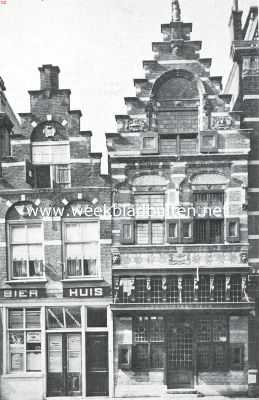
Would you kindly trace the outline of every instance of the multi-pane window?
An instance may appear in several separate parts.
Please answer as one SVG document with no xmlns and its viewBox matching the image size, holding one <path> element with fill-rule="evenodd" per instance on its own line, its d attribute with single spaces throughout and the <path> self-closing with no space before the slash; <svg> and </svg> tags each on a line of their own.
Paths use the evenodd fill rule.
<svg viewBox="0 0 259 400">
<path fill-rule="evenodd" d="M 70 170 L 68 165 L 57 165 L 55 169 L 55 182 L 58 184 L 60 184 L 68 186 L 70 183 Z"/>
<path fill-rule="evenodd" d="M 78 223 L 65 223 L 65 247 L 66 269 L 66 276 L 69 277 L 94 276 L 98 276 L 98 267 L 97 269 L 98 260 L 99 227 L 98 222 L 80 222 Z"/>
<path fill-rule="evenodd" d="M 210 318 L 205 318 L 198 321 L 198 333 L 197 337 L 198 341 L 198 367 L 199 371 L 217 370 L 221 370 L 226 367 L 228 343 L 227 328 L 227 321 L 225 317 L 220 317 Z"/>
<path fill-rule="evenodd" d="M 164 212 L 164 194 L 154 194 L 148 195 L 144 194 L 140 194 L 135 196 L 135 204 L 136 226 L 136 243 L 141 245 L 150 244 L 163 244 L 165 239 Z"/>
<path fill-rule="evenodd" d="M 49 307 L 46 311 L 47 329 L 56 329 L 73 328 L 73 329 L 77 328 L 81 328 L 81 308 L 79 307 Z"/>
<path fill-rule="evenodd" d="M 162 281 L 162 279 L 158 277 L 151 279 L 151 302 L 154 303 L 161 303 L 163 299 Z"/>
<path fill-rule="evenodd" d="M 224 239 L 223 229 L 224 225 L 224 221 L 220 219 L 205 219 L 195 220 L 194 223 L 194 239 L 196 243 L 222 243 Z"/>
<path fill-rule="evenodd" d="M 135 281 L 135 295 L 136 303 L 146 303 L 147 301 L 148 296 L 147 289 L 147 279 L 145 278 L 136 278 Z"/>
<path fill-rule="evenodd" d="M 175 303 L 179 302 L 179 297 L 178 280 L 176 276 L 175 277 L 171 277 L 167 279 L 167 302 L 171 303 Z"/>
<path fill-rule="evenodd" d="M 200 192 L 194 192 L 193 195 L 193 199 L 194 203 L 207 204 L 207 205 L 220 204 L 224 204 L 224 192 L 219 192 L 221 191 L 215 192 L 207 192 L 204 191 Z"/>
<path fill-rule="evenodd" d="M 133 354 L 133 369 L 138 370 L 147 370 L 162 369 L 164 366 L 164 342 L 165 338 L 164 325 L 164 321 L 163 317 L 151 316 L 152 317 L 144 316 L 138 316 L 133 321 L 133 339 L 134 343 Z"/>
<path fill-rule="evenodd" d="M 20 308 L 8 310 L 8 370 L 10 373 L 32 371 L 41 371 L 41 345 L 42 339 L 41 334 L 40 309 L 28 308 L 26 309 Z"/>
<path fill-rule="evenodd" d="M 184 276 L 182 282 L 182 301 L 185 303 L 192 302 L 194 298 L 194 281 L 193 276 Z"/>
<path fill-rule="evenodd" d="M 148 195 L 144 194 L 139 194 L 135 195 L 135 210 L 136 218 L 153 218 L 158 219 L 164 216 L 164 195 L 162 194 L 152 194 Z"/>
<path fill-rule="evenodd" d="M 230 296 L 231 302 L 237 303 L 241 301 L 242 299 L 242 279 L 240 275 L 233 275 L 232 277 L 231 275 L 230 288 Z"/>
<path fill-rule="evenodd" d="M 10 250 L 11 274 L 13 279 L 37 278 L 43 276 L 43 233 L 41 224 L 35 223 L 29 224 L 9 224 L 10 232 Z"/>
<path fill-rule="evenodd" d="M 144 222 L 137 222 L 136 225 L 136 243 L 144 245 L 145 244 L 163 244 L 164 242 L 164 223 L 162 222 L 146 222 L 142 221 Z"/>
<path fill-rule="evenodd" d="M 218 303 L 220 303 L 225 302 L 226 298 L 226 280 L 224 275 L 216 275 L 214 278 L 214 300 Z"/>
<path fill-rule="evenodd" d="M 163 154 L 181 155 L 188 154 L 196 154 L 197 152 L 197 145 L 198 143 L 196 134 L 187 134 L 183 135 L 172 135 L 167 138 L 161 138 L 160 143 L 160 153 Z"/>
<path fill-rule="evenodd" d="M 201 275 L 203 276 L 200 276 L 199 283 L 198 298 L 199 302 L 209 302 L 210 300 L 210 277 L 205 275 Z"/>
</svg>

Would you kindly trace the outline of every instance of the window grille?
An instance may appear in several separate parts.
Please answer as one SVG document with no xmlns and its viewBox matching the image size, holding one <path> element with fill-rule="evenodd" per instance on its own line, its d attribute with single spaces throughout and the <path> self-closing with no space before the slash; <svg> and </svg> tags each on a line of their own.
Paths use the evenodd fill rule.
<svg viewBox="0 0 259 400">
<path fill-rule="evenodd" d="M 198 332 L 197 337 L 198 342 L 197 353 L 197 362 L 199 371 L 220 370 L 225 369 L 228 355 L 228 351 L 227 318 L 219 316 L 215 318 L 211 318 L 201 319 L 197 321 L 197 328 Z"/>
<path fill-rule="evenodd" d="M 167 280 L 167 302 L 171 303 L 175 303 L 179 302 L 179 296 L 178 285 L 178 281 L 177 277 L 172 277 L 168 279 Z"/>
<path fill-rule="evenodd" d="M 194 297 L 194 281 L 192 276 L 185 276 L 184 278 L 183 276 L 182 287 L 182 300 L 184 303 L 188 303 L 193 301 Z"/>
<path fill-rule="evenodd" d="M 200 276 L 199 285 L 198 296 L 199 302 L 209 302 L 210 300 L 210 277 L 208 276 Z"/>
<path fill-rule="evenodd" d="M 193 195 L 193 199 L 195 203 L 217 204 L 224 204 L 224 192 L 194 192 Z"/>
<path fill-rule="evenodd" d="M 242 279 L 240 275 L 233 275 L 232 277 L 231 275 L 230 288 L 230 296 L 231 302 L 236 303 L 241 302 L 242 298 Z"/>
<path fill-rule="evenodd" d="M 226 292 L 226 283 L 225 276 L 221 275 L 216 275 L 214 278 L 214 298 L 217 303 L 220 303 L 225 302 Z"/>
<path fill-rule="evenodd" d="M 152 317 L 144 316 L 140 316 L 133 319 L 133 337 L 134 341 L 133 364 L 133 368 L 137 370 L 161 369 L 164 365 L 164 349 L 163 349 L 165 337 L 164 328 L 164 321 L 163 317 L 151 316 Z"/>
<path fill-rule="evenodd" d="M 136 303 L 146 303 L 147 301 L 147 283 L 146 278 L 136 278 L 135 283 L 135 293 Z"/>
<path fill-rule="evenodd" d="M 137 222 L 136 227 L 136 240 L 137 244 L 148 244 L 149 242 L 148 224 L 149 223 L 145 223 Z"/>
<path fill-rule="evenodd" d="M 162 279 L 160 278 L 152 278 L 151 281 L 151 302 L 154 303 L 161 303 L 163 298 L 162 285 Z"/>
</svg>

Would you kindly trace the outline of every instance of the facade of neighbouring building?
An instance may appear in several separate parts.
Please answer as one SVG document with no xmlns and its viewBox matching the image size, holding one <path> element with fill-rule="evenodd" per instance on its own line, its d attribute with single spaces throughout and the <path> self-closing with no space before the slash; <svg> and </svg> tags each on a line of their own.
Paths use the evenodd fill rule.
<svg viewBox="0 0 259 400">
<path fill-rule="evenodd" d="M 0 185 L 0 263 L 1 343 L 0 347 L 1 369 L 0 396 L 2 400 L 26 399 L 41 400 L 47 397 L 109 395 L 108 345 L 112 338 L 109 305 L 111 301 L 111 259 L 110 255 L 111 239 L 111 218 L 95 210 L 111 203 L 109 178 L 100 174 L 101 153 L 91 153 L 91 132 L 80 131 L 81 111 L 70 109 L 70 90 L 59 88 L 59 67 L 44 64 L 40 69 L 41 90 L 29 91 L 31 108 L 29 113 L 20 114 L 21 124 L 13 127 L 11 108 L 5 110 L 7 115 L 0 120 L 5 122 L 4 138 L 9 138 L 2 159 Z"/>
<path fill-rule="evenodd" d="M 233 61 L 233 66 L 225 89 L 226 93 L 232 94 L 231 109 L 234 112 L 239 112 L 242 117 L 242 126 L 247 129 L 251 129 L 251 151 L 249 155 L 248 178 L 248 219 L 249 265 L 251 266 L 257 289 L 257 297 L 256 318 L 254 321 L 254 332 L 256 334 L 251 336 L 251 342 L 254 346 L 255 352 L 251 349 L 253 356 L 251 354 L 253 371 L 250 378 L 250 386 L 255 390 L 257 381 L 257 390 L 259 385 L 259 290 L 259 282 L 258 278 L 259 272 L 259 49 L 258 26 L 258 7 L 251 7 L 245 20 L 244 26 L 242 26 L 242 11 L 239 10 L 237 5 L 232 14 L 230 22 L 233 35 L 233 40 L 231 48 L 231 54 Z"/>
<path fill-rule="evenodd" d="M 171 23 L 162 25 L 163 41 L 153 43 L 154 59 L 143 62 L 145 79 L 134 79 L 136 97 L 125 97 L 127 115 L 116 115 L 117 133 L 107 133 L 106 138 L 109 155 L 109 169 L 113 183 L 113 202 L 117 210 L 112 221 L 113 287 L 114 371 L 114 392 L 116 397 L 159 395 L 176 390 L 195 390 L 205 394 L 222 394 L 248 392 L 254 395 L 256 378 L 255 327 L 255 297 L 253 267 L 258 257 L 258 245 L 255 241 L 256 219 L 248 229 L 248 219 L 253 214 L 247 206 L 247 192 L 254 194 L 258 179 L 256 172 L 258 156 L 254 126 L 258 121 L 254 114 L 258 111 L 258 91 L 254 84 L 258 79 L 258 50 L 256 38 L 234 37 L 233 48 L 235 89 L 239 96 L 234 100 L 235 94 L 230 90 L 222 94 L 222 78 L 210 76 L 211 59 L 200 59 L 201 41 L 191 41 L 192 24 L 182 22 L 181 11 L 178 1 L 172 1 Z M 241 13 L 234 9 L 232 16 L 235 33 L 256 32 L 256 10 L 252 8 L 243 31 L 241 25 Z M 244 71 L 238 69 L 240 57 L 244 54 Z M 250 207 L 256 207 L 256 198 L 251 198 Z M 237 98 L 243 104 L 243 108 L 236 102 Z"/>
</svg>

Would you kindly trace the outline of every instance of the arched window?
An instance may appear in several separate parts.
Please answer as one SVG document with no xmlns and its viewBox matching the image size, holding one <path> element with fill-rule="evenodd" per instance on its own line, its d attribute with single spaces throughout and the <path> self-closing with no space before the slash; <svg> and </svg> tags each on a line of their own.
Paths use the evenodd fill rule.
<svg viewBox="0 0 259 400">
<path fill-rule="evenodd" d="M 12 280 L 40 279 L 44 278 L 44 259 L 43 242 L 44 238 L 42 222 L 40 218 L 37 215 L 36 209 L 32 203 L 24 202 L 20 202 L 13 205 L 9 210 L 6 216 L 8 237 L 8 251 L 9 271 L 9 275 Z"/>
</svg>

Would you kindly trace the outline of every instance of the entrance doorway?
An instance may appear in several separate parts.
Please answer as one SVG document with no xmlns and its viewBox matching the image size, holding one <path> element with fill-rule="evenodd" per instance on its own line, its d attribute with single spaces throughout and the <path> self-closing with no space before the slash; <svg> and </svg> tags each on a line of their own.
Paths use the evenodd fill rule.
<svg viewBox="0 0 259 400">
<path fill-rule="evenodd" d="M 81 383 L 82 380 L 81 373 L 82 364 L 81 359 L 81 335 L 76 333 L 55 333 L 51 334 L 48 334 L 47 347 L 48 345 L 47 354 L 47 392 L 48 396 L 79 396 L 82 394 Z"/>
<path fill-rule="evenodd" d="M 108 335 L 105 333 L 88 333 L 86 339 L 86 367 L 87 375 L 86 379 L 87 389 L 87 396 L 108 396 Z"/>
<path fill-rule="evenodd" d="M 167 334 L 167 385 L 168 389 L 185 388 L 192 388 L 194 383 L 193 360 L 193 329 L 191 323 L 173 320 L 168 321 Z"/>
</svg>

